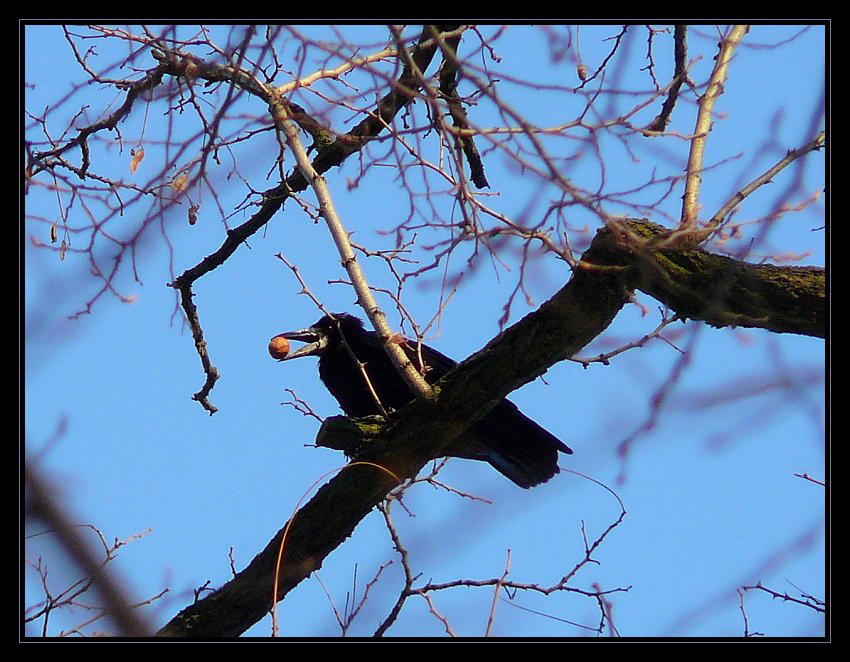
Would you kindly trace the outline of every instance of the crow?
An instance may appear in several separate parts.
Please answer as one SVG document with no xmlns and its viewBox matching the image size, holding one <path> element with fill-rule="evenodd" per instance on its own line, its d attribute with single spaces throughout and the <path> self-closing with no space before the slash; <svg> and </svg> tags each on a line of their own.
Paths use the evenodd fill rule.
<svg viewBox="0 0 850 662">
<path fill-rule="evenodd" d="M 381 413 L 376 397 L 386 411 L 399 408 L 412 400 L 413 396 L 387 355 L 377 334 L 364 328 L 362 320 L 346 312 L 324 316 L 309 328 L 280 334 L 276 337 L 308 343 L 280 359 L 288 360 L 305 356 L 319 356 L 319 377 L 348 417 L 363 417 Z M 454 442 L 443 452 L 446 456 L 487 461 L 497 470 L 522 488 L 529 488 L 545 482 L 558 473 L 558 452 L 572 455 L 572 450 L 557 438 L 520 412 L 513 403 L 505 399 Z M 423 343 L 420 348 L 425 367 L 424 380 L 430 384 L 435 383 L 455 366 L 456 362 Z M 415 366 L 420 365 L 415 342 L 406 340 L 401 346 Z M 353 356 L 364 366 L 369 385 L 365 379 Z"/>
</svg>

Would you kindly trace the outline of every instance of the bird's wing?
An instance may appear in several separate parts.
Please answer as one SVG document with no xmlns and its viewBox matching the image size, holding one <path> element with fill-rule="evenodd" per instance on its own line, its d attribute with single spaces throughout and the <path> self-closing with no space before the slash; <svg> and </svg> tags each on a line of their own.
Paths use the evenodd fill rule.
<svg viewBox="0 0 850 662">
<path fill-rule="evenodd" d="M 559 471 L 557 464 L 559 452 L 570 454 L 572 450 L 553 435 L 525 415 L 510 400 L 504 400 L 446 449 L 446 455 L 486 461 L 508 478 L 522 487 L 528 488 L 549 480 Z M 406 386 L 386 355 L 379 337 L 374 332 L 366 331 L 357 337 L 353 344 L 360 360 L 365 362 L 374 386 L 385 406 L 397 408 L 409 401 L 411 397 Z M 432 385 L 456 366 L 456 362 L 432 347 L 407 340 L 402 346 L 407 356 L 418 369 L 423 360 L 427 368 L 424 377 Z M 346 393 L 338 393 L 328 384 L 349 415 L 365 415 L 371 403 L 366 399 L 356 407 L 352 401 L 346 405 Z"/>
<path fill-rule="evenodd" d="M 424 361 L 426 370 L 424 376 L 425 380 L 430 384 L 434 383 L 446 374 L 457 365 L 457 363 L 437 350 L 423 343 L 419 346 L 415 341 L 406 340 L 404 347 L 405 352 L 416 368 L 421 370 L 421 361 Z"/>
</svg>

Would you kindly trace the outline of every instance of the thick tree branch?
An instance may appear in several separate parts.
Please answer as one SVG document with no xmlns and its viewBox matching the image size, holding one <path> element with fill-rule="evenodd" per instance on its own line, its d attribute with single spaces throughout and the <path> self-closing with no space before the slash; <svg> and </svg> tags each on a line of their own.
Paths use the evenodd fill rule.
<svg viewBox="0 0 850 662">
<path fill-rule="evenodd" d="M 358 459 L 376 462 L 404 479 L 415 476 L 421 468 L 512 391 L 544 373 L 551 365 L 573 354 L 604 330 L 629 297 L 621 279 L 626 270 L 616 268 L 605 271 L 579 271 L 555 296 L 461 364 L 436 385 L 437 399 L 415 401 L 394 413 Z M 327 555 L 350 536 L 358 523 L 397 485 L 387 473 L 368 466 L 352 466 L 332 479 L 295 515 L 288 534 L 281 567 L 277 601 L 322 565 Z M 157 634 L 161 636 L 222 637 L 239 635 L 264 616 L 273 605 L 272 598 L 276 561 L 284 526 L 248 567 L 217 591 L 183 610 Z M 594 246 L 584 255 L 594 258 Z"/>
<path fill-rule="evenodd" d="M 691 231 L 696 230 L 699 194 L 701 186 L 705 147 L 712 124 L 712 114 L 715 103 L 723 92 L 729 64 L 736 49 L 750 28 L 746 25 L 735 25 L 720 42 L 719 51 L 715 59 L 715 66 L 710 77 L 705 94 L 699 100 L 699 108 L 689 154 L 680 226 L 683 231 Z"/>
<path fill-rule="evenodd" d="M 646 221 L 631 220 L 615 231 L 603 231 L 597 239 L 603 238 L 611 245 L 607 247 L 600 241 L 597 248 L 607 253 L 607 263 L 628 266 L 631 272 L 627 279 L 630 287 L 641 290 L 665 304 L 680 317 L 704 321 L 714 327 L 737 326 L 766 329 L 773 332 L 825 337 L 826 327 L 825 294 L 825 269 L 818 267 L 777 266 L 770 264 L 754 264 L 711 253 L 697 248 L 669 248 L 677 243 L 669 240 L 676 235 L 660 225 Z"/>
<path fill-rule="evenodd" d="M 420 469 L 512 391 L 535 379 L 557 362 L 570 357 L 601 333 L 628 300 L 631 287 L 638 287 L 666 303 L 681 317 L 700 318 L 715 326 L 737 324 L 812 335 L 823 335 L 823 270 L 748 264 L 699 250 L 676 250 L 665 247 L 671 231 L 647 221 L 632 220 L 600 230 L 569 282 L 545 304 L 509 328 L 435 384 L 435 400 L 417 400 L 393 413 L 385 423 L 364 420 L 362 425 L 324 427 L 319 436 L 340 435 L 344 438 L 326 439 L 325 446 L 359 449 L 357 460 L 375 462 L 404 480 L 415 476 Z M 363 465 L 349 467 L 327 483 L 293 518 L 283 554 L 276 600 L 280 599 L 322 565 L 326 556 L 349 537 L 362 519 L 397 485 L 387 472 Z M 239 635 L 264 616 L 271 607 L 277 557 L 284 526 L 246 568 L 216 592 L 183 610 L 158 633 L 162 636 L 217 637 Z"/>
</svg>

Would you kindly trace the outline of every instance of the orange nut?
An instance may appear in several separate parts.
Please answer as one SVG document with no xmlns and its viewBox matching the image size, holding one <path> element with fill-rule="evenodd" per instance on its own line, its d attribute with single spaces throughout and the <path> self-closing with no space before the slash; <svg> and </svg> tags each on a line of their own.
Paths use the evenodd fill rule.
<svg viewBox="0 0 850 662">
<path fill-rule="evenodd" d="M 274 358 L 280 360 L 285 358 L 288 354 L 290 350 L 290 344 L 289 340 L 281 335 L 279 335 L 272 338 L 269 343 L 268 350 L 270 355 Z"/>
</svg>

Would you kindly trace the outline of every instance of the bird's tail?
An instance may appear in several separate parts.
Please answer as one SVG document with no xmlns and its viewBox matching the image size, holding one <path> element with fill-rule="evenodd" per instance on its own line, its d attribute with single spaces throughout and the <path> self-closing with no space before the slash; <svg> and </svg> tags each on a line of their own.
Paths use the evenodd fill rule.
<svg viewBox="0 0 850 662">
<path fill-rule="evenodd" d="M 572 450 L 553 435 L 520 412 L 513 403 L 505 400 L 474 426 L 449 449 L 448 455 L 486 461 L 520 487 L 529 488 L 550 480 L 559 470 L 557 462 L 559 453 L 571 454 Z"/>
</svg>

